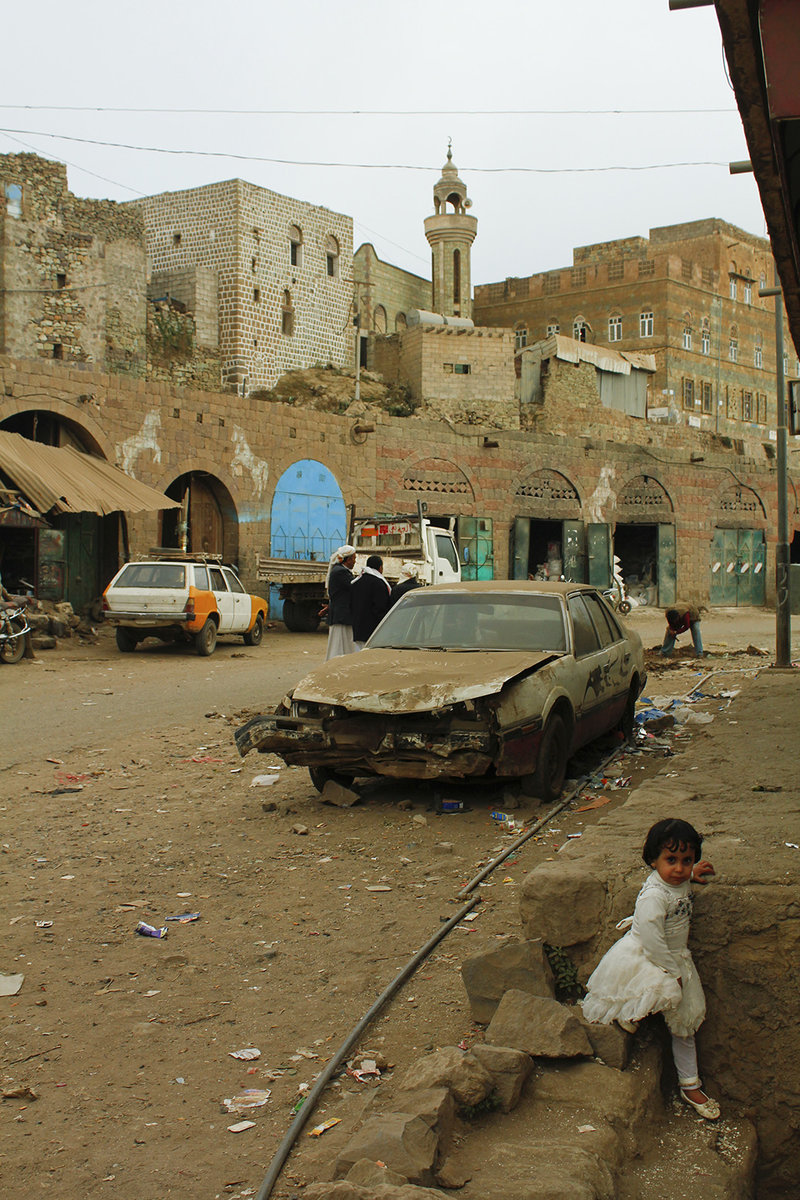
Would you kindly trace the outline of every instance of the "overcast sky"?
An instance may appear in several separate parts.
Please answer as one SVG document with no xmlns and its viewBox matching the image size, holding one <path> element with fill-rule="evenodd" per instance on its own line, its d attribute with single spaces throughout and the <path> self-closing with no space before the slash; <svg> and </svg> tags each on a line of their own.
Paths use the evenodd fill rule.
<svg viewBox="0 0 800 1200">
<path fill-rule="evenodd" d="M 67 162 L 70 189 L 78 195 L 124 200 L 235 177 L 349 214 L 355 219 L 355 246 L 370 240 L 382 258 L 422 274 L 430 272 L 422 221 L 432 210 L 432 190 L 445 160 L 448 137 L 479 222 L 473 254 L 473 284 L 569 265 L 573 246 L 646 233 L 652 227 L 716 215 L 762 236 L 766 229 L 753 176 L 728 176 L 727 163 L 749 157 L 725 66 L 714 7 L 669 13 L 667 0 L 407 0 L 403 3 L 251 0 L 140 0 L 132 6 L 89 0 L 40 0 L 7 13 L 0 104 L 0 154 L 26 149 Z M 53 134 L 150 149 L 124 149 L 54 138 Z M 107 109 L 158 111 L 67 111 L 67 106 Z"/>
</svg>

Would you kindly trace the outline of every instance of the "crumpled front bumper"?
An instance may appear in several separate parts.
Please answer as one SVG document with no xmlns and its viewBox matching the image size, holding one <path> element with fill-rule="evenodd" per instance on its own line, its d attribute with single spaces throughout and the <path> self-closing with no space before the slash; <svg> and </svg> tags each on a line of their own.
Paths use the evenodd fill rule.
<svg viewBox="0 0 800 1200">
<path fill-rule="evenodd" d="M 445 722 L 408 718 L 401 723 L 371 714 L 362 714 L 339 718 L 299 718 L 281 714 L 257 716 L 235 732 L 237 746 L 242 757 L 252 750 L 277 753 L 289 765 L 322 766 L 344 772 L 372 774 L 400 778 L 427 778 L 483 776 L 492 767 L 494 740 L 487 728 L 449 728 Z"/>
</svg>

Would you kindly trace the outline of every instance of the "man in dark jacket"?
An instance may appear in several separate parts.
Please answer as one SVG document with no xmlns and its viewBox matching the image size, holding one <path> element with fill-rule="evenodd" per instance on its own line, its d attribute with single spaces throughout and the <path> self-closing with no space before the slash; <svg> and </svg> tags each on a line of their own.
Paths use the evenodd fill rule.
<svg viewBox="0 0 800 1200">
<path fill-rule="evenodd" d="M 391 603 L 394 604 L 404 595 L 409 591 L 417 588 L 421 586 L 417 577 L 417 564 L 412 561 L 407 561 L 402 564 L 399 577 L 398 582 L 391 590 Z"/>
<path fill-rule="evenodd" d="M 351 594 L 351 587 L 356 556 L 355 548 L 349 545 L 343 545 L 332 555 L 327 573 L 326 586 L 329 599 L 326 616 L 329 627 L 326 660 L 353 652 L 354 648 L 353 641 Z"/>
<path fill-rule="evenodd" d="M 361 575 L 356 578 L 351 585 L 351 605 L 354 643 L 356 649 L 361 649 L 391 606 L 390 586 L 382 574 L 383 560 L 379 555 L 371 555 Z"/>
</svg>

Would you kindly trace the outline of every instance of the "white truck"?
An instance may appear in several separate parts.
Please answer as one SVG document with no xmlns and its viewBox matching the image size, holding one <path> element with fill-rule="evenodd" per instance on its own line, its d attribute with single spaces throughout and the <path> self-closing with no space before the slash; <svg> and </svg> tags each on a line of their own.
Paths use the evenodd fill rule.
<svg viewBox="0 0 800 1200">
<path fill-rule="evenodd" d="M 392 586 L 398 581 L 402 564 L 411 560 L 417 565 L 417 578 L 422 585 L 460 581 L 461 569 L 453 531 L 454 519 L 449 520 L 449 529 L 435 525 L 425 516 L 426 506 L 420 501 L 416 515 L 371 515 L 355 517 L 351 511 L 349 541 L 357 550 L 356 572 L 363 568 L 369 555 L 378 554 L 383 560 L 383 574 Z M 288 630 L 295 632 L 312 632 L 318 628 L 321 608 L 326 602 L 325 583 L 328 561 L 272 558 L 258 555 L 257 580 L 279 588 L 283 607 L 283 620 Z"/>
</svg>

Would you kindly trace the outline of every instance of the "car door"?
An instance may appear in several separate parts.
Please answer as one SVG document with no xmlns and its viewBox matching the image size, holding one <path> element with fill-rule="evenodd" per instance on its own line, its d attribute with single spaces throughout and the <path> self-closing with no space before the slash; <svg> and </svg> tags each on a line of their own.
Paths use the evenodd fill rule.
<svg viewBox="0 0 800 1200">
<path fill-rule="evenodd" d="M 234 603 L 233 622 L 230 632 L 237 633 L 243 633 L 248 630 L 251 620 L 251 604 L 249 595 L 232 569 L 223 567 L 222 571 Z"/>
<path fill-rule="evenodd" d="M 607 706 L 612 695 L 610 681 L 608 650 L 601 646 L 599 637 L 584 596 L 579 593 L 568 596 L 568 605 L 573 635 L 574 661 L 570 691 L 573 697 L 576 723 L 574 743 L 575 748 L 592 740 L 609 728 Z"/>
<path fill-rule="evenodd" d="M 217 566 L 209 566 L 209 572 L 211 588 L 219 615 L 219 622 L 218 633 L 223 634 L 232 632 L 235 619 L 235 598 L 229 589 L 222 569 Z"/>
<path fill-rule="evenodd" d="M 622 716 L 627 700 L 633 668 L 633 655 L 631 647 L 613 613 L 597 593 L 587 592 L 582 594 L 598 634 L 601 650 L 606 657 L 604 669 L 607 686 L 607 695 L 604 701 L 605 716 L 604 721 L 606 729 L 613 729 Z"/>
</svg>

